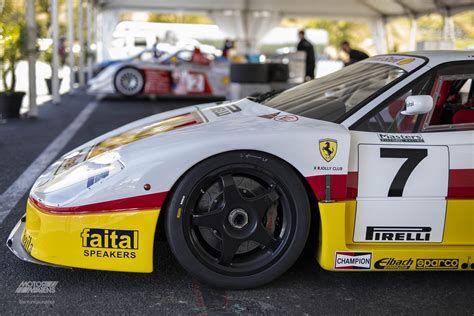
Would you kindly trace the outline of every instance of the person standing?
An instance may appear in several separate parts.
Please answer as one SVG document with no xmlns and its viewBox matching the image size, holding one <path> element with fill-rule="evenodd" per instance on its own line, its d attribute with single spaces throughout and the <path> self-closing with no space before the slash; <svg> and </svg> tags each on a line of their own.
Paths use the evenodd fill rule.
<svg viewBox="0 0 474 316">
<path fill-rule="evenodd" d="M 301 29 L 298 33 L 298 36 L 300 40 L 297 46 L 297 50 L 299 51 L 303 51 L 306 53 L 305 68 L 305 81 L 309 80 L 314 79 L 315 63 L 315 57 L 314 48 L 312 44 L 305 37 L 305 31 Z"/>
<path fill-rule="evenodd" d="M 366 53 L 356 49 L 352 49 L 349 42 L 344 40 L 341 44 L 341 48 L 344 52 L 348 54 L 349 58 L 349 61 L 344 65 L 347 66 L 357 62 L 367 58 L 369 57 Z"/>
<path fill-rule="evenodd" d="M 157 35 L 155 38 L 155 42 L 152 47 L 153 58 L 156 59 L 157 59 L 161 56 L 162 52 L 158 49 L 158 45 L 160 41 L 159 37 Z"/>
<path fill-rule="evenodd" d="M 227 59 L 229 59 L 230 55 L 229 53 L 231 49 L 234 49 L 234 41 L 229 39 L 225 39 L 224 46 L 222 50 L 222 56 Z"/>
</svg>

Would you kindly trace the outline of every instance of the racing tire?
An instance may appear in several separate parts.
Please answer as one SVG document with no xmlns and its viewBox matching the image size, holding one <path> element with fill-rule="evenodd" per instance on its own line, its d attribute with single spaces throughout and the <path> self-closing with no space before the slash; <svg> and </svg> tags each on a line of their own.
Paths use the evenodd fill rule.
<svg viewBox="0 0 474 316">
<path fill-rule="evenodd" d="M 281 275 L 294 264 L 304 248 L 310 228 L 310 207 L 305 188 L 299 177 L 288 164 L 271 155 L 252 151 L 240 151 L 221 154 L 203 161 L 186 173 L 176 185 L 169 198 L 165 212 L 165 229 L 168 242 L 173 253 L 181 265 L 194 277 L 214 287 L 232 289 L 248 289 L 268 283 Z"/>
<path fill-rule="evenodd" d="M 145 84 L 144 76 L 142 72 L 138 69 L 134 67 L 123 67 L 117 71 L 114 77 L 114 86 L 117 92 L 122 95 L 129 97 L 138 95 L 142 92 Z"/>
</svg>

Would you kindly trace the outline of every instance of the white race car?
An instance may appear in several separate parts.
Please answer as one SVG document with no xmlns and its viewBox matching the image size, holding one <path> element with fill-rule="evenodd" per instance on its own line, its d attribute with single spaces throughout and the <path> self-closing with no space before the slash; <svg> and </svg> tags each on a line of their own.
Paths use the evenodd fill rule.
<svg viewBox="0 0 474 316">
<path fill-rule="evenodd" d="M 212 96 L 226 98 L 229 82 L 229 64 L 218 59 L 214 55 L 203 53 L 198 49 L 192 50 L 181 49 L 175 52 L 156 56 L 152 49 L 141 53 L 134 58 L 121 62 L 117 62 L 108 66 L 89 81 L 88 93 L 98 95 L 116 95 L 129 97 L 138 95 L 159 96 Z"/>
<path fill-rule="evenodd" d="M 148 117 L 101 136 L 66 154 L 46 170 L 32 188 L 26 214 L 10 234 L 7 244 L 16 255 L 24 260 L 41 264 L 116 271 L 152 272 L 155 229 L 165 229 L 169 244 L 179 263 L 194 276 L 214 286 L 229 288 L 249 288 L 271 281 L 286 271 L 297 259 L 308 238 L 320 240 L 316 256 L 323 269 L 336 271 L 474 270 L 474 84 L 474 52 L 421 52 L 376 56 L 283 92 L 227 103 L 192 106 Z M 317 225 L 319 234 L 308 236 L 311 222 Z M 163 224 L 157 226 L 159 216 Z"/>
</svg>

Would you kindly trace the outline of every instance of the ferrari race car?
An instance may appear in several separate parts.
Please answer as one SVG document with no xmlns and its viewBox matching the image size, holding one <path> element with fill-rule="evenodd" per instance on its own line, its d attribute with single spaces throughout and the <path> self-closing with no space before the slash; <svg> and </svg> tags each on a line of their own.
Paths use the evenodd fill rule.
<svg viewBox="0 0 474 316">
<path fill-rule="evenodd" d="M 8 238 L 7 245 L 20 259 L 40 264 L 115 271 L 152 272 L 155 230 L 165 229 L 169 245 L 180 264 L 192 275 L 214 286 L 238 289 L 256 287 L 277 278 L 295 262 L 308 239 L 319 240 L 315 258 L 324 269 L 334 271 L 395 271 L 450 270 L 472 271 L 474 267 L 474 52 L 448 52 L 417 52 L 373 57 L 326 76 L 282 92 L 231 102 L 197 105 L 155 115 L 124 126 L 95 139 L 64 155 L 38 178 L 31 191 L 26 212 Z M 319 223 L 316 235 L 308 235 L 313 222 Z"/>
<path fill-rule="evenodd" d="M 184 49 L 157 57 L 152 50 L 144 51 L 135 58 L 110 65 L 103 70 L 95 77 L 89 81 L 88 94 L 105 95 L 135 96 L 139 95 L 160 96 L 207 96 L 226 97 L 229 81 L 229 67 L 228 63 L 216 61 L 214 55 L 202 53 L 199 49 L 191 50 Z"/>
</svg>

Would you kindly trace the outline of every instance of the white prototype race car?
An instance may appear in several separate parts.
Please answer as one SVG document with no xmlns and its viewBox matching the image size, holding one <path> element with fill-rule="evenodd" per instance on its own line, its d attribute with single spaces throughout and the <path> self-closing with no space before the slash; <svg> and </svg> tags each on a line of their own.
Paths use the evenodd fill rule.
<svg viewBox="0 0 474 316">
<path fill-rule="evenodd" d="M 152 50 L 144 51 L 133 59 L 115 63 L 107 67 L 89 81 L 88 93 L 96 95 L 114 95 L 130 97 L 139 95 L 152 96 L 204 96 L 226 97 L 229 84 L 229 64 L 218 59 L 212 54 L 203 53 L 198 48 L 192 50 L 183 49 L 156 57 Z"/>
<path fill-rule="evenodd" d="M 156 229 L 165 229 L 169 245 L 180 264 L 194 276 L 214 286 L 229 288 L 246 288 L 258 286 L 277 278 L 295 262 L 308 239 L 318 239 L 316 258 L 325 270 L 340 271 L 474 270 L 474 84 L 474 52 L 446 51 L 376 56 L 283 92 L 232 102 L 192 106 L 152 116 L 124 126 L 89 142 L 65 155 L 47 169 L 32 188 L 25 216 L 14 228 L 6 244 L 22 260 L 41 264 L 116 271 L 149 272 L 153 270 L 154 237 Z M 310 223 L 318 223 L 317 234 L 309 236 Z"/>
</svg>

